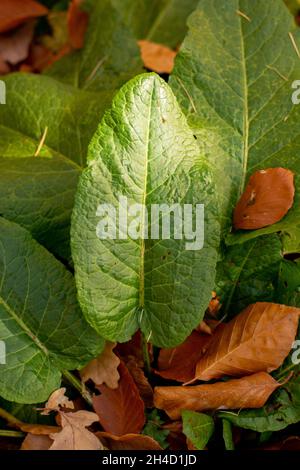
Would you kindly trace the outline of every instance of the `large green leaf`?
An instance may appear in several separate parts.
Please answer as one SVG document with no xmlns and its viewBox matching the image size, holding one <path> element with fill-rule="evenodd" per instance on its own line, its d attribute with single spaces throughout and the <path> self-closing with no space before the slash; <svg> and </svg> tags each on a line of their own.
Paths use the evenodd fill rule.
<svg viewBox="0 0 300 470">
<path fill-rule="evenodd" d="M 66 259 L 70 258 L 69 235 L 70 211 L 77 180 L 75 176 L 85 164 L 88 144 L 105 110 L 109 105 L 116 88 L 129 78 L 141 70 L 138 47 L 130 31 L 122 22 L 109 0 L 98 3 L 89 28 L 89 32 L 84 49 L 58 63 L 53 70 L 54 78 L 46 76 L 26 74 L 12 74 L 4 78 L 7 90 L 7 104 L 0 107 L 0 156 L 17 158 L 24 157 L 33 157 L 39 149 L 38 157 L 52 157 L 57 160 L 41 164 L 28 159 L 26 163 L 15 164 L 8 160 L 5 175 L 11 174 L 4 184 L 8 200 L 2 198 L 0 202 L 0 213 L 30 229 L 35 237 L 57 255 Z M 102 56 L 110 57 L 104 72 L 95 68 Z M 33 192 L 30 196 L 29 180 L 33 186 Z M 15 171 L 17 165 L 21 166 L 18 175 Z M 61 83 L 71 77 L 70 84 Z M 25 171 L 23 183 L 21 179 L 21 171 Z M 37 195 L 41 203 L 37 211 Z M 45 170 L 48 165 L 50 170 L 46 176 Z M 17 194 L 14 184 L 18 180 Z M 39 148 L 44 135 L 44 145 Z M 14 165 L 14 177 L 10 168 Z M 39 171 L 37 166 L 43 166 L 43 170 Z M 30 180 L 30 160 L 32 164 Z M 5 168 L 4 161 L 0 167 Z M 85 88 L 90 88 L 95 91 L 89 91 Z M 126 51 L 122 46 L 126 43 Z M 77 163 L 77 171 L 73 162 Z M 41 172 L 43 173 L 41 185 Z"/>
<path fill-rule="evenodd" d="M 244 188 L 248 178 L 254 171 L 268 167 L 281 166 L 289 168 L 296 173 L 296 197 L 294 207 L 281 222 L 265 229 L 245 234 L 232 236 L 231 243 L 241 242 L 263 234 L 279 231 L 291 233 L 299 229 L 300 212 L 299 195 L 300 184 L 299 173 L 300 133 L 299 123 L 300 113 L 300 106 L 293 105 L 291 84 L 300 77 L 300 61 L 291 39 L 292 37 L 300 49 L 299 32 L 296 28 L 294 20 L 281 0 L 268 1 L 262 0 L 201 0 L 197 9 L 189 19 L 189 32 L 181 48 L 170 83 L 184 110 L 201 146 L 218 170 L 219 178 L 221 213 L 225 227 L 230 226 L 232 210 Z"/>
<path fill-rule="evenodd" d="M 168 85 L 155 74 L 146 74 L 137 77 L 124 86 L 113 101 L 112 109 L 106 114 L 89 148 L 88 167 L 81 176 L 73 214 L 71 240 L 79 299 L 86 317 L 93 327 L 107 339 L 124 342 L 139 328 L 156 345 L 170 347 L 182 342 L 202 318 L 208 303 L 214 283 L 218 229 L 214 219 L 215 211 L 214 189 L 210 170 L 206 161 L 201 155 L 190 130 Z M 194 204 L 205 204 L 205 239 L 204 248 L 200 250 L 186 250 L 186 240 L 174 240 L 174 226 L 171 227 L 171 239 L 123 239 L 99 239 L 95 231 L 100 219 L 96 214 L 99 204 L 109 203 L 117 208 L 120 195 L 128 197 L 128 206 L 135 203 L 144 204 L 150 213 L 152 204 Z M 145 225 L 143 210 L 139 219 L 141 234 Z"/>
<path fill-rule="evenodd" d="M 0 214 L 7 219 L 18 223 L 30 231 L 34 238 L 50 250 L 63 257 L 70 257 L 69 246 L 69 240 L 70 220 L 78 178 L 81 172 L 79 167 L 70 160 L 59 156 L 52 158 L 41 158 L 37 157 L 25 158 L 0 158 Z"/>
<path fill-rule="evenodd" d="M 27 231 L 13 223 L 0 218 L 0 340 L 5 342 L 6 350 L 6 364 L 0 364 L 0 395 L 8 400 L 27 404 L 45 401 L 53 390 L 60 386 L 61 376 L 60 370 L 79 368 L 100 352 L 103 346 L 103 341 L 85 322 L 76 299 L 76 291 L 72 275 L 49 253 L 35 241 Z"/>
<path fill-rule="evenodd" d="M 236 246 L 228 247 L 222 259 L 218 264 L 216 282 L 216 288 L 217 292 L 220 297 L 222 306 L 222 314 L 233 316 L 237 314 L 250 304 L 259 301 L 274 301 L 275 291 L 275 285 L 277 284 L 280 265 L 282 260 L 281 243 L 277 234 L 273 234 L 260 237 Z"/>
</svg>

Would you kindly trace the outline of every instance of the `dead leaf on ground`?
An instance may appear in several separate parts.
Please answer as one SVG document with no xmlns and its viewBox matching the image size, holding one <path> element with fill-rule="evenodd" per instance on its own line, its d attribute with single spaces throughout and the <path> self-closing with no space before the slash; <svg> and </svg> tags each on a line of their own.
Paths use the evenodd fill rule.
<svg viewBox="0 0 300 470">
<path fill-rule="evenodd" d="M 127 359 L 131 356 L 135 357 L 139 365 L 142 367 L 144 366 L 144 362 L 142 349 L 141 344 L 142 340 L 141 333 L 140 331 L 137 331 L 129 341 L 124 343 L 119 343 L 117 346 L 115 351 L 124 362 L 126 363 Z M 150 350 L 149 353 L 152 359 L 152 354 Z"/>
<path fill-rule="evenodd" d="M 52 411 L 60 411 L 60 408 L 63 408 L 74 409 L 74 405 L 72 401 L 69 400 L 67 396 L 65 396 L 66 388 L 60 388 L 52 393 L 49 399 L 45 405 L 45 407 L 41 413 L 43 415 L 47 415 Z"/>
<path fill-rule="evenodd" d="M 23 442 L 20 450 L 49 450 L 49 449 L 53 443 L 53 441 L 49 436 L 45 435 L 36 435 L 29 433 L 28 433 Z"/>
<path fill-rule="evenodd" d="M 158 358 L 158 369 L 155 373 L 166 379 L 175 380 L 179 382 L 187 382 L 193 379 L 195 375 L 196 364 L 203 355 L 211 340 L 211 336 L 206 334 L 200 333 L 194 331 L 182 344 L 174 348 L 161 349 Z"/>
<path fill-rule="evenodd" d="M 235 229 L 241 229 L 250 230 L 257 229 L 271 225 L 281 220 L 286 214 L 293 204 L 295 191 L 294 184 L 294 175 L 290 170 L 283 168 L 269 168 L 269 169 L 257 171 L 251 176 L 246 188 L 239 201 L 234 211 L 234 216 L 233 221 Z"/>
<path fill-rule="evenodd" d="M 138 41 L 141 52 L 141 56 L 145 67 L 149 69 L 158 73 L 165 73 L 169 74 L 172 72 L 174 65 L 174 60 L 176 56 L 176 52 L 165 46 L 160 44 L 155 43 L 145 40 Z"/>
<path fill-rule="evenodd" d="M 29 22 L 24 25 L 12 33 L 8 34 L 0 34 L 0 55 L 3 61 L 7 62 L 10 64 L 15 65 L 24 60 L 28 57 L 30 45 L 32 41 L 34 32 L 35 22 Z"/>
<path fill-rule="evenodd" d="M 183 387 L 181 386 L 156 387 L 154 390 L 154 403 L 156 407 L 165 411 L 171 419 L 180 419 L 182 409 L 197 411 L 204 411 L 220 409 L 230 409 L 259 408 L 263 406 L 273 391 L 281 385 L 265 372 L 260 372 L 240 379 L 235 379 L 224 382 Z"/>
<path fill-rule="evenodd" d="M 70 45 L 75 49 L 79 49 L 83 47 L 84 43 L 84 39 L 86 31 L 88 25 L 89 17 L 88 13 L 82 10 L 82 6 L 83 2 L 82 0 L 72 0 L 69 6 L 67 18 Z"/>
<path fill-rule="evenodd" d="M 121 362 L 119 369 L 120 378 L 117 389 L 112 389 L 103 384 L 97 387 L 102 395 L 93 397 L 93 402 L 94 408 L 99 417 L 99 420 L 105 431 L 121 437 L 126 434 L 132 433 L 136 434 L 140 433 L 145 423 L 144 404 L 140 396 L 136 385 L 126 366 Z"/>
<path fill-rule="evenodd" d="M 104 446 L 110 450 L 162 450 L 161 446 L 152 438 L 148 436 L 144 435 L 136 434 L 129 434 L 122 436 L 116 436 L 112 434 L 105 432 L 97 432 L 96 434 L 101 440 Z"/>
<path fill-rule="evenodd" d="M 147 408 L 153 408 L 153 390 L 143 370 L 135 357 L 129 356 L 126 361 L 126 365 L 139 391 L 141 397 L 144 403 Z"/>
<path fill-rule="evenodd" d="M 57 426 L 46 425 L 38 424 L 18 423 L 16 423 L 16 427 L 22 431 L 28 433 L 35 435 L 48 435 L 60 432 L 61 428 Z"/>
<path fill-rule="evenodd" d="M 300 437 L 296 436 L 289 436 L 289 437 L 281 441 L 277 442 L 267 445 L 262 448 L 259 449 L 261 450 L 270 450 L 291 451 L 299 451 L 300 449 Z"/>
<path fill-rule="evenodd" d="M 22 24 L 28 20 L 42 16 L 47 15 L 48 9 L 41 4 L 33 0 L 1 0 L 0 17 L 0 33 L 6 32 Z"/>
<path fill-rule="evenodd" d="M 62 430 L 57 433 L 50 434 L 49 437 L 54 441 L 49 450 L 101 450 L 103 447 L 100 441 L 95 434 L 94 434 L 85 428 L 98 421 L 98 417 L 95 413 L 83 410 L 67 413 L 63 412 L 60 412 Z"/>
<path fill-rule="evenodd" d="M 97 358 L 93 360 L 84 368 L 80 371 L 80 375 L 83 382 L 86 382 L 91 379 L 97 385 L 106 384 L 110 388 L 114 389 L 118 387 L 118 383 L 120 376 L 118 371 L 118 367 L 120 363 L 120 359 L 117 357 L 113 351 L 117 343 L 112 343 L 107 341 L 104 349 L 101 354 Z"/>
<path fill-rule="evenodd" d="M 211 299 L 207 310 L 208 310 L 209 315 L 210 315 L 213 317 L 217 317 L 217 315 L 221 307 L 220 299 L 219 298 L 216 293 L 216 292 L 213 291 L 212 294 L 212 299 Z"/>
<path fill-rule="evenodd" d="M 198 362 L 196 368 L 195 379 L 206 381 L 219 378 L 226 375 L 239 377 L 261 371 L 271 372 L 279 367 L 290 351 L 297 332 L 300 309 L 272 303 L 259 302 L 248 307 L 228 323 L 217 329 L 204 355 Z"/>
</svg>

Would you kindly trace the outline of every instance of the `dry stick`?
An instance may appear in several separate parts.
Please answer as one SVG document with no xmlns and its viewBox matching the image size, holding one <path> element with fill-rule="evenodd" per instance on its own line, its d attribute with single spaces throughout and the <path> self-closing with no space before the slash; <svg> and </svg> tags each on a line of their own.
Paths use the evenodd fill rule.
<svg viewBox="0 0 300 470">
<path fill-rule="evenodd" d="M 4 419 L 10 426 L 16 426 L 19 424 L 23 424 L 23 422 L 5 410 L 1 408 L 0 409 L 0 418 Z"/>
<path fill-rule="evenodd" d="M 48 131 L 48 127 L 45 127 L 44 133 L 43 134 L 36 151 L 34 155 L 34 157 L 37 157 L 39 154 L 45 142 L 47 135 Z"/>
<path fill-rule="evenodd" d="M 297 54 L 298 58 L 300 58 L 300 52 L 297 45 L 294 37 L 292 33 L 290 32 L 289 31 L 289 36 L 291 40 L 293 46 Z"/>
<path fill-rule="evenodd" d="M 25 435 L 26 434 L 20 431 L 14 431 L 4 430 L 0 430 L 0 436 L 3 437 L 8 437 L 23 438 Z"/>
<path fill-rule="evenodd" d="M 64 371 L 63 374 L 64 378 L 76 389 L 78 390 L 86 402 L 91 406 L 93 406 L 93 402 L 91 393 L 90 392 L 78 378 L 69 371 Z"/>
</svg>

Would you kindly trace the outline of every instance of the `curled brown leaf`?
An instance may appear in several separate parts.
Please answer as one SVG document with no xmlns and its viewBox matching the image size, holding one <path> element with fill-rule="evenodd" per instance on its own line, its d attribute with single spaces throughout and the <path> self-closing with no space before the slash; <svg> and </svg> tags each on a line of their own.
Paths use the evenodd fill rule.
<svg viewBox="0 0 300 470">
<path fill-rule="evenodd" d="M 97 385 L 106 384 L 108 387 L 113 389 L 118 387 L 118 383 L 120 376 L 118 371 L 118 367 L 120 363 L 120 359 L 114 354 L 113 350 L 117 344 L 109 342 L 106 342 L 105 347 L 101 354 L 97 358 L 92 360 L 87 366 L 80 371 L 80 375 L 83 382 L 85 382 L 91 379 Z"/>
<path fill-rule="evenodd" d="M 269 168 L 269 169 L 257 171 L 251 176 L 246 188 L 239 201 L 234 211 L 233 223 L 235 228 L 248 230 L 257 229 L 271 225 L 281 220 L 286 214 L 293 204 L 295 191 L 294 186 L 294 175 L 290 170 L 283 168 Z"/>
<path fill-rule="evenodd" d="M 182 410 L 206 411 L 210 410 L 225 409 L 259 408 L 263 406 L 273 391 L 281 385 L 265 372 L 260 372 L 255 374 L 238 379 L 235 379 L 224 382 L 183 387 L 182 386 L 158 387 L 154 388 L 154 403 L 156 407 L 165 411 L 171 419 L 180 419 Z"/>
</svg>

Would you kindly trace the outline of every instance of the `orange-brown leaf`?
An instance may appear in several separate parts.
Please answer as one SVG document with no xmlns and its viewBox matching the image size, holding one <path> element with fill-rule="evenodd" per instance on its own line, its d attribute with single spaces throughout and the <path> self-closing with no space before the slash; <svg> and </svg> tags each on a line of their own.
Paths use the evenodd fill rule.
<svg viewBox="0 0 300 470">
<path fill-rule="evenodd" d="M 98 420 L 98 416 L 94 413 L 83 410 L 67 413 L 61 412 L 60 413 L 62 429 L 60 432 L 52 434 L 49 437 L 54 441 L 49 450 L 99 450 L 104 448 L 97 436 L 86 429 L 90 425 Z"/>
<path fill-rule="evenodd" d="M 186 410 L 203 411 L 219 409 L 259 408 L 263 406 L 268 398 L 275 389 L 280 386 L 270 375 L 264 372 L 260 372 L 255 374 L 238 379 L 230 380 L 226 382 L 220 382 L 195 386 L 156 387 L 154 391 L 154 403 L 157 408 L 162 409 L 173 419 L 179 419 L 181 415 L 181 410 L 186 409 Z"/>
<path fill-rule="evenodd" d="M 211 339 L 211 336 L 203 333 L 193 332 L 182 344 L 175 348 L 161 349 L 159 354 L 158 363 L 158 369 L 155 373 L 164 378 L 181 382 L 188 382 L 194 378 L 196 365 L 206 350 Z"/>
<path fill-rule="evenodd" d="M 116 345 L 116 343 L 106 342 L 105 348 L 99 356 L 99 357 L 93 360 L 83 369 L 80 372 L 81 377 L 83 382 L 87 382 L 91 378 L 96 385 L 106 384 L 108 387 L 113 389 L 118 387 L 118 383 L 120 376 L 118 371 L 118 367 L 120 363 L 120 359 L 114 354 L 113 350 Z"/>
<path fill-rule="evenodd" d="M 99 396 L 94 396 L 93 401 L 94 408 L 99 417 L 99 420 L 105 431 L 113 434 L 119 436 L 132 433 L 136 434 L 140 433 L 145 423 L 144 408 L 144 404 L 140 396 L 136 385 L 126 366 L 121 362 L 119 368 L 120 380 L 116 389 L 111 389 L 105 385 L 96 386 L 102 394 Z"/>
<path fill-rule="evenodd" d="M 129 356 L 126 362 L 126 366 L 128 369 L 139 391 L 141 397 L 144 402 L 146 407 L 149 408 L 153 408 L 153 390 L 146 376 L 145 375 L 143 370 L 135 357 Z"/>
<path fill-rule="evenodd" d="M 110 450 L 163 450 L 160 446 L 155 440 L 150 437 L 145 435 L 135 434 L 127 434 L 123 436 L 116 436 L 112 434 L 105 432 L 98 432 L 97 435 L 100 439 L 104 446 Z"/>
<path fill-rule="evenodd" d="M 228 323 L 217 329 L 207 350 L 203 356 L 198 362 L 196 368 L 195 378 L 206 381 L 219 378 L 226 375 L 239 377 L 261 371 L 271 372 L 279 367 L 290 351 L 297 332 L 300 309 L 272 303 L 260 302 L 249 306 L 241 313 Z"/>
<path fill-rule="evenodd" d="M 176 56 L 176 52 L 165 46 L 145 40 L 139 40 L 138 43 L 140 47 L 142 60 L 146 68 L 147 68 L 158 73 L 166 73 L 170 74 L 172 72 L 174 65 L 174 60 Z"/>
<path fill-rule="evenodd" d="M 69 41 L 71 46 L 75 49 L 79 49 L 83 47 L 85 34 L 88 25 L 89 17 L 88 13 L 81 9 L 83 1 L 81 0 L 72 0 L 69 7 L 67 19 L 68 23 Z"/>
<path fill-rule="evenodd" d="M 53 441 L 49 436 L 45 435 L 37 435 L 29 433 L 28 433 L 22 444 L 21 449 L 22 450 L 49 450 L 49 449 L 53 443 Z"/>
<path fill-rule="evenodd" d="M 48 9 L 39 3 L 33 0 L 1 0 L 0 9 L 0 33 L 6 32 L 16 27 L 30 19 L 46 15 L 48 13 Z"/>
<path fill-rule="evenodd" d="M 258 171 L 251 176 L 247 186 L 238 203 L 235 209 L 233 222 L 236 229 L 243 229 L 248 230 L 257 229 L 271 225 L 281 220 L 292 206 L 294 199 L 294 175 L 290 170 L 283 168 L 269 168 L 269 169 Z"/>
<path fill-rule="evenodd" d="M 28 57 L 30 44 L 33 38 L 35 23 L 33 22 L 29 22 L 10 34 L 0 35 L 0 55 L 2 59 L 10 64 L 15 65 L 20 62 L 24 60 Z"/>
</svg>

